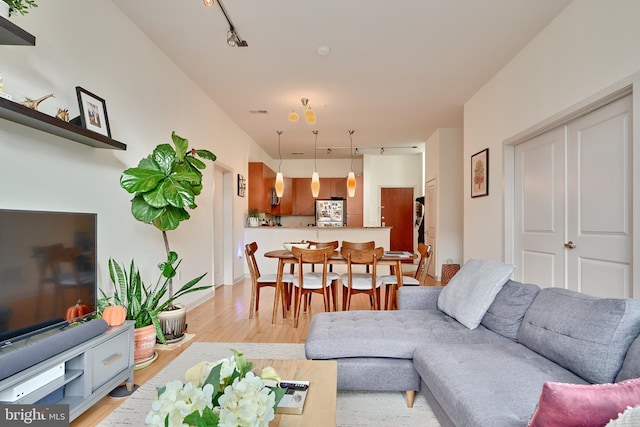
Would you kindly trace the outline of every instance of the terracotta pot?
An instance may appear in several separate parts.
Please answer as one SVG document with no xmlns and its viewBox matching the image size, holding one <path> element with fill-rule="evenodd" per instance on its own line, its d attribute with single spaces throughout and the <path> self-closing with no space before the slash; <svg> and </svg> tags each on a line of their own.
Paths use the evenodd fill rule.
<svg viewBox="0 0 640 427">
<path fill-rule="evenodd" d="M 184 338 L 184 331 L 186 328 L 186 309 L 184 305 L 180 304 L 174 304 L 177 309 L 162 312 L 158 313 L 158 318 L 160 322 L 163 333 L 167 342 L 177 342 Z"/>
<path fill-rule="evenodd" d="M 153 357 L 156 340 L 156 332 L 153 324 L 140 328 L 136 328 L 134 331 L 134 363 L 138 364 L 150 359 Z"/>
</svg>

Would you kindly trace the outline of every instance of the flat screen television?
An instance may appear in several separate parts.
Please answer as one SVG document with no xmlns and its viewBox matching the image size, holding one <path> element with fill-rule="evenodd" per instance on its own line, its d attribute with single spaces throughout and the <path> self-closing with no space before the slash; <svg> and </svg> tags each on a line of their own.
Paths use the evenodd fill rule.
<svg viewBox="0 0 640 427">
<path fill-rule="evenodd" d="M 67 325 L 67 310 L 77 303 L 85 305 L 85 318 L 95 313 L 97 288 L 96 259 L 96 227 L 97 215 L 92 213 L 50 212 L 0 209 L 0 348 L 42 332 Z"/>
</svg>

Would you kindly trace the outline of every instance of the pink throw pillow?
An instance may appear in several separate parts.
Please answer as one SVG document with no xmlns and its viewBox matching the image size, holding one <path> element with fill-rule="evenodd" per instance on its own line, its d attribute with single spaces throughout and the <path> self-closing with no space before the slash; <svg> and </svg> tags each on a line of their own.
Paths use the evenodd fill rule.
<svg viewBox="0 0 640 427">
<path fill-rule="evenodd" d="M 568 427 L 576 426 L 585 427 L 600 427 L 606 425 L 610 420 L 615 418 L 629 406 L 635 406 L 640 405 L 640 378 L 612 384 L 593 384 L 588 385 L 545 382 L 542 389 L 537 408 L 527 426 L 534 427 L 555 427 L 559 426 Z"/>
</svg>

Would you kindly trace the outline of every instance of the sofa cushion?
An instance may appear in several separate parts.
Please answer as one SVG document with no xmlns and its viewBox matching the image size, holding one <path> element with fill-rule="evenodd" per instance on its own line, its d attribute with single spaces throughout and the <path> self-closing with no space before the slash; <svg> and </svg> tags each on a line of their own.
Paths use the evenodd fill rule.
<svg viewBox="0 0 640 427">
<path fill-rule="evenodd" d="M 531 304 L 540 290 L 538 286 L 530 284 L 523 284 L 509 279 L 498 293 L 482 319 L 481 324 L 490 330 L 515 341 L 517 340 L 517 334 L 525 314 Z"/>
<path fill-rule="evenodd" d="M 470 330 L 452 318 L 438 310 L 398 310 L 380 311 L 362 310 L 358 311 L 324 312 L 313 315 L 305 343 L 306 358 L 311 359 L 334 359 L 352 357 L 379 357 L 411 359 L 416 348 L 422 345 L 444 342 L 469 343 L 498 342 L 509 343 L 509 340 L 482 327 Z"/>
<path fill-rule="evenodd" d="M 525 315 L 517 337 L 518 341 L 535 351 L 593 383 L 604 383 L 613 382 L 622 365 L 627 350 L 640 331 L 640 301 L 628 299 L 597 298 L 588 295 L 560 288 L 546 288 L 541 290 Z"/>
<path fill-rule="evenodd" d="M 441 292 L 438 299 L 438 309 L 453 317 L 468 328 L 473 329 L 477 327 L 497 294 L 512 274 L 514 266 L 485 260 L 470 259 L 451 280 Z"/>
<path fill-rule="evenodd" d="M 626 354 L 621 368 L 616 377 L 615 381 L 617 382 L 629 379 L 638 378 L 640 377 L 640 337 L 637 337 L 632 343 L 628 350 Z"/>
<path fill-rule="evenodd" d="M 503 344 L 437 344 L 421 347 L 414 352 L 414 364 L 424 383 L 450 418 L 453 425 L 460 426 L 489 427 L 502 427 L 525 426 L 535 410 L 540 392 L 545 381 L 571 382 L 585 384 L 585 381 L 570 371 L 517 343 L 504 338 Z"/>
<path fill-rule="evenodd" d="M 599 427 L 604 425 L 615 418 L 629 406 L 635 406 L 640 404 L 640 379 L 635 379 L 613 384 L 596 384 L 586 385 L 545 382 L 542 389 L 537 408 L 529 424 L 532 427 L 544 427 L 554 425 L 560 425 L 564 427 Z"/>
</svg>

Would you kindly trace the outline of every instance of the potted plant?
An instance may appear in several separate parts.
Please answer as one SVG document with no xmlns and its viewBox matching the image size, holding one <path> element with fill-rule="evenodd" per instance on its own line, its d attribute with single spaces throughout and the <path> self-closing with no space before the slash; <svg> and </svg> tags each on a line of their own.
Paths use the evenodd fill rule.
<svg viewBox="0 0 640 427">
<path fill-rule="evenodd" d="M 257 209 L 253 208 L 248 211 L 248 222 L 249 226 L 253 227 L 257 227 L 259 224 L 259 213 Z"/>
<path fill-rule="evenodd" d="M 152 154 L 142 159 L 136 167 L 127 169 L 122 173 L 120 181 L 121 187 L 134 195 L 131 205 L 131 211 L 135 219 L 147 224 L 151 224 L 161 231 L 168 262 L 161 264 L 162 275 L 166 278 L 168 304 L 163 307 L 164 311 L 182 310 L 182 329 L 178 331 L 172 330 L 171 325 L 167 324 L 164 332 L 172 340 L 181 339 L 186 323 L 186 309 L 173 303 L 179 295 L 173 293 L 173 281 L 176 271 L 173 265 L 177 259 L 177 255 L 173 256 L 169 246 L 167 231 L 174 230 L 184 221 L 190 218 L 187 208 L 196 209 L 195 197 L 202 192 L 202 170 L 207 166 L 201 159 L 215 161 L 217 156 L 207 150 L 189 149 L 188 140 L 179 136 L 172 132 L 172 144 L 161 144 L 155 147 Z"/>
<path fill-rule="evenodd" d="M 18 13 L 24 15 L 28 13 L 30 8 L 38 7 L 37 3 L 33 0 L 1 0 L 0 3 L 5 3 L 0 5 L 0 15 L 6 18 L 11 15 Z M 6 15 L 1 11 L 7 10 Z"/>
<path fill-rule="evenodd" d="M 160 273 L 155 286 L 146 285 L 143 281 L 134 261 L 131 261 L 128 273 L 124 264 L 120 265 L 111 258 L 108 263 L 110 278 L 114 288 L 113 296 L 109 298 L 101 288 L 102 297 L 97 304 L 101 314 L 112 303 L 117 306 L 123 306 L 126 312 L 125 319 L 135 321 L 135 335 L 136 341 L 134 355 L 136 364 L 152 357 L 156 339 L 161 342 L 166 343 L 158 315 L 181 296 L 189 293 L 206 289 L 211 286 L 196 286 L 206 273 L 186 283 L 174 294 L 170 297 L 163 299 L 167 293 L 169 279 L 180 263 L 176 252 L 171 252 L 167 261 L 159 264 Z"/>
</svg>

